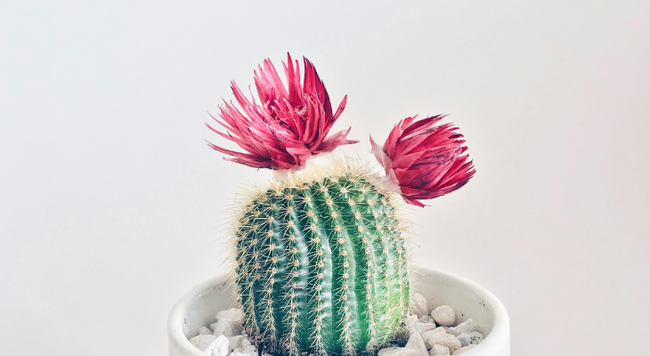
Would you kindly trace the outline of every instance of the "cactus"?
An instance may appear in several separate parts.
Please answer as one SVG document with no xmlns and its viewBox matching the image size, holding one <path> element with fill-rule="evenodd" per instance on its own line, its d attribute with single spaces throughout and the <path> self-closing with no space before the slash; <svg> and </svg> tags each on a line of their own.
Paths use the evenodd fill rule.
<svg viewBox="0 0 650 356">
<path fill-rule="evenodd" d="M 272 188 L 260 193 L 246 207 L 237 230 L 237 283 L 246 317 L 245 326 L 271 351 L 307 352 L 315 354 L 353 354 L 359 350 L 370 350 L 392 339 L 409 305 L 409 285 L 406 255 L 403 236 L 390 197 L 369 181 L 367 174 L 360 174 L 352 170 L 328 174 L 320 179 L 304 179 L 309 173 L 299 175 L 288 181 L 280 181 Z"/>
<path fill-rule="evenodd" d="M 404 225 L 397 217 L 402 200 L 409 204 L 423 207 L 421 200 L 439 197 L 462 187 L 474 175 L 474 168 L 468 158 L 462 137 L 451 124 L 435 125 L 444 116 L 435 116 L 416 121 L 413 116 L 402 120 L 392 130 L 382 147 L 370 139 L 372 151 L 387 175 L 381 177 L 356 161 L 336 161 L 327 168 L 319 168 L 310 163 L 311 157 L 330 152 L 340 146 L 359 142 L 346 139 L 349 130 L 327 135 L 346 105 L 345 97 L 336 111 L 332 110 L 329 96 L 313 65 L 304 58 L 304 77 L 301 85 L 299 65 L 288 56 L 285 86 L 270 61 L 266 60 L 254 75 L 259 101 L 247 99 L 237 85 L 232 83 L 233 93 L 243 112 L 227 101 L 221 108 L 220 119 L 212 117 L 226 132 L 208 126 L 212 131 L 240 146 L 246 152 L 238 152 L 209 143 L 210 147 L 231 157 L 225 159 L 252 167 L 272 169 L 287 177 L 275 181 L 270 188 L 262 189 L 241 205 L 234 224 L 236 285 L 245 315 L 244 326 L 259 347 L 276 355 L 369 353 L 394 339 L 403 317 L 408 313 L 410 284 Z"/>
</svg>

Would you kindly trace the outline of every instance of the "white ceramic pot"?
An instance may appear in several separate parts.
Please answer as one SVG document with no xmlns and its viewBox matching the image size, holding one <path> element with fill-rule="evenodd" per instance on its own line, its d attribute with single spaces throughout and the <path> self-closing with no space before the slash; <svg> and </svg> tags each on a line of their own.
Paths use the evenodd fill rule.
<svg viewBox="0 0 650 356">
<path fill-rule="evenodd" d="M 480 326 L 479 331 L 486 337 L 479 345 L 465 352 L 462 356 L 510 356 L 510 335 L 508 314 L 502 303 L 491 293 L 481 286 L 464 278 L 440 271 L 421 267 L 416 272 L 418 279 L 416 286 L 417 291 L 427 297 L 429 308 L 445 304 L 449 305 L 457 312 L 457 323 L 472 317 Z M 214 323 L 217 312 L 231 307 L 234 299 L 225 276 L 217 276 L 197 286 L 180 299 L 172 309 L 168 320 L 169 356 L 205 356 L 189 342 L 188 337 L 196 336 L 200 327 Z"/>
</svg>

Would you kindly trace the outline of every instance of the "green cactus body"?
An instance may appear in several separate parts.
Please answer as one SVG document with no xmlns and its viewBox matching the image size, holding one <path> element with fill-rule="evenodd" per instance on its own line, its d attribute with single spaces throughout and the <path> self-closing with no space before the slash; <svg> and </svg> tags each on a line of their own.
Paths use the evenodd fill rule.
<svg viewBox="0 0 650 356">
<path fill-rule="evenodd" d="M 246 316 L 245 327 L 265 350 L 278 354 L 297 354 L 303 352 L 314 354 L 353 354 L 363 351 L 371 351 L 392 339 L 408 309 L 409 299 L 409 284 L 406 253 L 400 225 L 390 198 L 367 179 L 368 175 L 347 170 L 343 173 L 329 174 L 320 179 L 279 182 L 274 187 L 255 196 L 240 216 L 237 232 L 236 281 Z"/>
</svg>

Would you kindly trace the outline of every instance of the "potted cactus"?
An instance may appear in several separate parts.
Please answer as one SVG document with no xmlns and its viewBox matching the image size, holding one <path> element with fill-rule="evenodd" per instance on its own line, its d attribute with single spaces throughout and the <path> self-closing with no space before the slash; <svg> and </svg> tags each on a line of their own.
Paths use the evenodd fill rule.
<svg viewBox="0 0 650 356">
<path fill-rule="evenodd" d="M 359 142 L 347 138 L 350 128 L 330 135 L 329 131 L 344 110 L 347 97 L 333 111 L 329 95 L 313 64 L 305 58 L 302 73 L 299 64 L 289 56 L 284 66 L 286 86 L 270 60 L 265 60 L 255 73 L 254 79 L 259 101 L 246 97 L 234 81 L 231 87 L 239 109 L 233 102 L 224 102 L 219 117 L 212 117 L 218 125 L 206 125 L 216 134 L 237 144 L 243 151 L 234 151 L 209 142 L 211 148 L 226 155 L 225 159 L 255 168 L 268 168 L 276 172 L 271 184 L 247 194 L 247 198 L 239 203 L 233 227 L 234 300 L 244 311 L 243 327 L 257 348 L 272 355 L 352 355 L 373 352 L 395 340 L 411 303 L 413 270 L 409 264 L 406 225 L 400 212 L 406 204 L 424 207 L 422 200 L 433 199 L 458 189 L 468 182 L 475 172 L 458 128 L 450 124 L 440 124 L 443 115 L 416 120 L 415 116 L 400 120 L 381 147 L 370 137 L 370 148 L 386 174 L 378 174 L 367 164 L 351 158 L 333 158 L 325 165 L 313 164 L 311 157 L 331 152 L 340 146 Z"/>
</svg>

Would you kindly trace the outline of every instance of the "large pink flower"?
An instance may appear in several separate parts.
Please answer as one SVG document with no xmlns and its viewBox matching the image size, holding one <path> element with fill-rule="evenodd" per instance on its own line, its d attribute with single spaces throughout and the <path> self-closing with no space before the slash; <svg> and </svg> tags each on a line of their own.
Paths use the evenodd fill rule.
<svg viewBox="0 0 650 356">
<path fill-rule="evenodd" d="M 463 154 L 466 150 L 463 137 L 452 124 L 434 125 L 445 116 L 439 115 L 414 122 L 415 117 L 409 117 L 399 122 L 392 130 L 383 147 L 379 147 L 370 137 L 374 155 L 384 168 L 391 184 L 398 186 L 404 199 L 411 204 L 423 207 L 419 199 L 432 199 L 454 191 L 465 185 L 475 172 L 472 161 L 468 161 L 468 154 Z"/>
<path fill-rule="evenodd" d="M 236 108 L 232 102 L 225 102 L 220 109 L 220 119 L 212 118 L 227 130 L 226 134 L 206 124 L 215 133 L 236 143 L 246 152 L 237 152 L 209 143 L 211 148 L 234 157 L 225 159 L 253 167 L 260 168 L 299 170 L 303 168 L 308 158 L 321 153 L 333 151 L 337 146 L 359 142 L 346 139 L 350 128 L 327 137 L 329 131 L 345 107 L 347 95 L 339 105 L 337 111 L 333 113 L 328 94 L 312 63 L 304 57 L 304 78 L 301 86 L 300 79 L 300 69 L 297 59 L 294 63 L 288 53 L 287 64 L 283 63 L 287 85 L 285 86 L 270 60 L 266 59 L 254 74 L 259 103 L 246 97 L 234 81 L 231 84 L 232 91 L 242 111 Z"/>
</svg>

